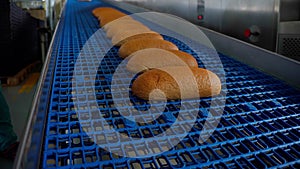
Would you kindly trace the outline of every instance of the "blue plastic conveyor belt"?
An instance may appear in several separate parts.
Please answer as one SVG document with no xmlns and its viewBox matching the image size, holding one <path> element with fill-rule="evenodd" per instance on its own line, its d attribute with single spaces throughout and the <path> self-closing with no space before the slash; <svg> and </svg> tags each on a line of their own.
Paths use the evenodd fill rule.
<svg viewBox="0 0 300 169">
<path fill-rule="evenodd" d="M 119 138 L 112 132 L 96 132 L 106 127 L 98 114 L 93 112 L 86 101 L 77 115 L 73 102 L 73 95 L 81 94 L 72 92 L 72 79 L 75 63 L 80 51 L 85 43 L 99 28 L 98 20 L 90 12 L 96 7 L 108 5 L 98 1 L 84 2 L 73 0 L 67 0 L 52 48 L 51 59 L 56 61 L 53 76 L 52 89 L 49 96 L 49 107 L 42 147 L 41 168 L 178 168 L 190 167 L 197 168 L 300 168 L 300 92 L 281 81 L 226 56 L 219 54 L 226 73 L 227 96 L 225 109 L 218 126 L 211 136 L 201 145 L 198 140 L 200 131 L 206 118 L 205 112 L 209 107 L 209 98 L 204 98 L 200 100 L 199 116 L 187 135 L 176 145 L 171 145 L 170 140 L 185 132 L 185 124 L 180 124 L 173 128 L 173 137 L 152 141 L 159 148 L 171 147 L 168 151 L 154 156 L 142 158 L 132 158 L 116 155 L 104 149 L 92 141 L 95 136 L 103 145 L 113 142 L 118 143 Z M 173 123 L 177 116 L 180 102 L 174 101 L 168 102 L 166 111 L 157 119 L 149 123 L 133 124 L 121 115 L 114 107 L 110 91 L 111 77 L 118 65 L 122 60 L 117 54 L 118 48 L 113 47 L 99 66 L 98 73 L 94 82 L 87 80 L 85 85 L 92 83 L 96 84 L 95 90 L 99 107 L 106 122 L 117 131 L 133 137 L 148 138 L 162 132 Z M 126 155 L 144 153 L 139 151 L 140 147 L 134 145 L 135 139 L 130 138 L 120 149 L 115 150 Z M 182 50 L 191 52 L 186 46 L 175 39 L 168 38 Z M 81 125 L 92 125 L 93 131 L 83 131 Z M 86 123 L 79 123 L 78 116 L 87 117 Z M 42 136 L 33 134 L 32 139 L 36 139 Z M 139 102 L 138 98 L 132 98 L 132 102 Z M 140 142 L 139 146 L 147 146 L 145 142 Z M 130 151 L 125 151 L 126 146 L 130 147 Z M 84 69 L 82 73 L 90 73 Z M 189 119 L 188 114 L 185 115 L 187 121 Z M 150 105 L 144 103 L 145 108 Z M 92 63 L 87 62 L 87 67 Z M 81 98 L 87 98 L 83 94 Z M 143 118 L 147 118 L 137 114 Z"/>
</svg>

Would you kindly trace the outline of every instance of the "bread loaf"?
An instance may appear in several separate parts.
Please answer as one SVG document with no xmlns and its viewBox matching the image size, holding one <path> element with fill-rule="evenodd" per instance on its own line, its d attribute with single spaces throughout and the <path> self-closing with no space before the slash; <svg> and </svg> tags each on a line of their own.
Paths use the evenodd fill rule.
<svg viewBox="0 0 300 169">
<path fill-rule="evenodd" d="M 145 48 L 147 49 L 142 49 L 135 52 L 130 55 L 129 54 L 129 59 L 126 65 L 127 70 L 132 71 L 130 72 L 137 73 L 143 71 L 144 71 L 155 68 L 160 68 L 170 66 L 183 66 L 198 67 L 198 65 L 196 59 L 192 56 L 187 53 L 180 51 L 179 50 L 175 52 L 174 50 L 170 51 L 162 49 L 156 48 Z"/>
<path fill-rule="evenodd" d="M 105 13 L 107 14 L 104 14 L 99 17 L 98 18 L 100 22 L 100 26 L 102 27 L 107 24 L 115 20 L 123 17 L 127 15 L 123 13 L 112 13 L 114 14 L 110 13 Z"/>
<path fill-rule="evenodd" d="M 110 7 L 98 7 L 94 9 L 93 8 L 92 13 L 93 15 L 98 18 L 100 16 L 104 13 L 109 11 L 110 12 L 114 12 L 119 11 L 115 9 Z"/>
<path fill-rule="evenodd" d="M 118 54 L 121 58 L 125 58 L 129 56 L 131 54 L 139 50 L 149 48 L 157 48 L 171 50 L 178 50 L 178 47 L 174 44 L 170 42 L 165 40 L 161 37 L 162 38 L 139 38 L 132 40 L 129 41 L 123 44 L 119 49 Z"/>
<path fill-rule="evenodd" d="M 137 24 L 141 23 L 137 21 L 132 18 L 131 16 L 127 15 L 112 21 L 105 25 L 103 27 L 104 30 L 107 31 L 112 28 L 116 27 L 116 28 L 120 26 L 120 25 L 127 24 Z"/>
<path fill-rule="evenodd" d="M 175 54 L 176 55 L 188 65 L 188 66 L 193 67 L 198 67 L 198 63 L 196 59 L 190 54 L 186 52 L 179 50 L 167 50 Z"/>
<path fill-rule="evenodd" d="M 112 44 L 116 46 L 120 46 L 127 42 L 135 39 L 142 38 L 147 39 L 145 38 L 159 39 L 163 39 L 163 37 L 158 33 L 154 31 L 151 31 L 140 29 L 136 30 L 129 30 L 123 31 L 119 33 L 114 35 L 112 38 Z"/>
<path fill-rule="evenodd" d="M 125 16 L 126 14 L 116 9 L 108 7 L 99 7 L 97 8 L 96 8 L 92 11 L 93 15 L 99 19 L 99 20 L 103 18 L 101 17 L 106 17 L 114 15 L 123 15 Z"/>
<path fill-rule="evenodd" d="M 108 38 L 112 38 L 114 35 L 124 32 L 128 30 L 134 31 L 139 30 L 152 31 L 149 28 L 140 23 L 131 24 L 125 23 L 120 25 L 119 25 L 115 27 L 111 27 L 111 28 L 107 30 L 106 34 Z"/>
<path fill-rule="evenodd" d="M 180 99 L 189 99 L 201 97 L 209 97 L 214 96 L 219 94 L 221 90 L 221 84 L 220 80 L 216 74 L 208 70 L 201 68 L 190 68 L 186 66 L 177 66 L 173 67 L 166 67 L 159 69 L 153 69 L 145 72 L 140 75 L 133 81 L 132 88 L 132 94 L 142 99 L 149 100 L 149 95 L 154 100 L 164 100 L 165 97 L 167 100 Z"/>
<path fill-rule="evenodd" d="M 108 23 L 112 21 L 122 17 L 127 16 L 126 14 L 116 9 L 109 7 L 97 7 L 99 8 L 95 8 L 92 12 L 93 15 L 98 18 L 98 19 L 100 23 L 100 27 L 102 27 Z"/>
</svg>

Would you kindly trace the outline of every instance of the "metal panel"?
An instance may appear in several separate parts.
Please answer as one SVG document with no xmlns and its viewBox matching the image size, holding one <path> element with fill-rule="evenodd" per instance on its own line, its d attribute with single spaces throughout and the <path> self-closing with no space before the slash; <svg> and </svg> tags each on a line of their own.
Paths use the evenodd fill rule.
<svg viewBox="0 0 300 169">
<path fill-rule="evenodd" d="M 265 1 L 257 0 L 223 0 L 221 6 L 222 4 L 219 14 L 221 14 L 219 17 L 221 21 L 219 31 L 226 34 L 256 45 L 261 46 L 269 50 L 275 51 L 276 44 L 277 20 L 277 14 L 275 10 L 275 5 L 276 5 L 274 0 L 263 0 Z M 244 31 L 247 29 L 251 29 L 255 27 L 257 27 L 256 31 L 260 35 L 251 35 L 249 38 L 244 36 Z M 209 14 L 207 14 L 207 24 L 216 24 L 218 23 L 211 23 L 209 20 Z M 252 32 L 255 33 L 255 31 Z"/>
<path fill-rule="evenodd" d="M 279 0 L 209 0 L 204 0 L 204 17 L 203 21 L 199 21 L 197 17 L 199 13 L 197 6 L 199 0 L 162 0 L 158 1 L 154 0 L 147 0 L 143 1 L 135 0 L 125 0 L 122 2 L 129 2 L 146 8 L 152 10 L 169 13 L 177 15 L 194 23 L 242 40 L 256 45 L 272 51 L 276 51 L 277 30 L 279 18 L 278 19 L 279 7 Z M 244 37 L 244 30 L 249 29 L 253 32 L 250 37 Z"/>
<path fill-rule="evenodd" d="M 300 1 L 298 0 L 281 0 L 280 3 L 280 21 L 300 21 Z"/>
<path fill-rule="evenodd" d="M 277 52 L 283 55 L 296 60 L 300 61 L 300 21 L 290 21 L 286 22 L 280 22 L 279 26 L 278 35 L 278 43 Z"/>
<path fill-rule="evenodd" d="M 300 61 L 300 34 L 296 35 L 284 34 L 280 34 L 278 40 L 279 46 L 279 50 L 278 52 L 283 55 L 296 60 Z"/>
</svg>

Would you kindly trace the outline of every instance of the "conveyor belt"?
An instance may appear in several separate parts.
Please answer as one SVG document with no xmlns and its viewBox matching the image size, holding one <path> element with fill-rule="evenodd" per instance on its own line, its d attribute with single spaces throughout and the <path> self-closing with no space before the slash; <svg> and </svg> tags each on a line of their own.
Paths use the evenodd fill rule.
<svg viewBox="0 0 300 169">
<path fill-rule="evenodd" d="M 97 133 L 97 127 L 104 128 L 103 124 L 98 114 L 93 113 L 92 109 L 85 107 L 77 115 L 72 100 L 72 77 L 75 63 L 81 49 L 85 43 L 99 28 L 97 19 L 93 17 L 91 11 L 97 6 L 109 6 L 100 2 L 81 2 L 73 0 L 69 0 L 64 11 L 52 45 L 50 63 L 54 63 L 53 77 L 48 72 L 48 81 L 52 82 L 52 89 L 49 96 L 46 91 L 42 97 L 48 97 L 49 105 L 42 145 L 40 164 L 40 168 L 180 168 L 184 167 L 219 168 L 300 168 L 300 92 L 281 81 L 237 61 L 227 56 L 219 54 L 225 70 L 227 87 L 226 106 L 218 126 L 210 138 L 203 144 L 198 143 L 199 133 L 207 116 L 206 112 L 209 108 L 209 98 L 201 99 L 198 117 L 192 129 L 184 139 L 168 151 L 151 157 L 139 158 L 132 158 L 117 156 L 103 149 L 93 142 L 90 137 L 91 131 L 84 132 L 81 126 L 87 124 L 78 122 L 78 115 L 82 116 L 87 115 L 87 123 L 94 127 L 94 138 Z M 120 115 L 113 106 L 110 90 L 111 78 L 114 71 L 122 60 L 117 55 L 118 48 L 113 47 L 101 63 L 95 80 L 97 101 L 103 117 L 115 130 L 134 137 L 148 138 L 162 132 L 172 124 L 178 115 L 180 101 L 169 101 L 165 113 L 150 124 L 142 125 L 133 124 Z M 183 123 L 173 130 L 173 137 L 153 141 L 159 148 L 172 147 L 170 140 L 186 131 Z M 111 130 L 101 133 L 103 146 L 114 140 L 117 144 L 119 138 Z M 138 146 L 132 146 L 134 139 L 129 139 L 124 147 L 131 146 L 132 152 L 126 152 L 123 148 L 115 150 L 125 154 L 132 153 L 141 153 Z M 177 40 L 169 37 L 164 37 L 174 43 L 182 50 L 194 54 L 189 47 Z M 140 103 L 139 107 L 146 109 L 150 105 L 136 98 L 132 98 L 132 103 Z M 42 139 L 40 133 L 34 132 L 32 136 L 32 142 Z M 28 157 L 33 155 L 29 153 L 38 153 L 37 147 L 30 147 Z M 147 146 L 145 142 L 140 142 L 140 146 Z M 188 114 L 185 115 L 187 121 L 189 119 Z M 200 67 L 203 64 L 198 59 Z M 212 66 L 215 61 L 211 61 Z"/>
</svg>

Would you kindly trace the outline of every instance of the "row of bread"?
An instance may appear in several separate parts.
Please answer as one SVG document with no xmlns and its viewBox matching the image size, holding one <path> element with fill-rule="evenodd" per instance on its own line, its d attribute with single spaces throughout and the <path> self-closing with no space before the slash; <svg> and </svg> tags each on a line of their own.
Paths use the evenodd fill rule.
<svg viewBox="0 0 300 169">
<path fill-rule="evenodd" d="M 214 96 L 219 94 L 221 90 L 221 84 L 220 80 L 216 74 L 206 69 L 199 68 L 196 60 L 193 56 L 186 52 L 179 50 L 177 46 L 173 43 L 164 39 L 162 35 L 152 30 L 142 23 L 134 19 L 130 16 L 116 9 L 108 7 L 100 7 L 93 10 L 93 15 L 98 18 L 101 28 L 103 28 L 108 38 L 111 39 L 112 44 L 119 47 L 118 55 L 124 59 L 128 59 L 126 67 L 128 71 L 135 73 L 141 73 L 134 81 L 132 85 L 132 93 L 138 97 L 148 100 L 149 99 L 157 100 L 168 99 L 185 99 Z"/>
</svg>

